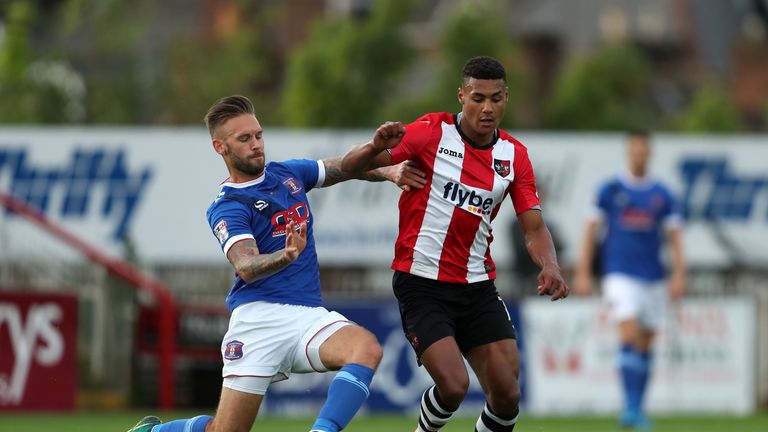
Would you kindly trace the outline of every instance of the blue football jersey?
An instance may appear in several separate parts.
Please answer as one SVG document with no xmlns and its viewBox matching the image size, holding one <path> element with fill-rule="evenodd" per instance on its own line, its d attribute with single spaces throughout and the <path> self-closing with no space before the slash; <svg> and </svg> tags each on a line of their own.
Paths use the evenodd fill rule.
<svg viewBox="0 0 768 432">
<path fill-rule="evenodd" d="M 661 260 L 661 254 L 664 241 L 664 229 L 667 224 L 675 224 L 680 222 L 680 212 L 677 204 L 670 191 L 662 184 L 655 180 L 635 181 L 617 177 L 608 181 L 600 187 L 597 199 L 597 206 L 604 219 L 605 235 L 600 252 L 603 274 L 620 273 L 648 281 L 663 280 L 665 272 Z"/>
<path fill-rule="evenodd" d="M 270 276 L 248 283 L 237 275 L 225 302 L 230 311 L 242 304 L 257 301 L 309 306 L 318 306 L 322 304 L 319 275 L 319 268 L 313 235 L 313 220 L 306 193 L 314 187 L 323 184 L 325 172 L 321 161 L 310 160 L 291 160 L 280 163 L 274 162 L 267 164 L 261 177 L 245 183 L 223 183 L 219 195 L 207 210 L 208 222 L 225 255 L 231 246 L 240 240 L 253 238 L 261 254 L 266 254 L 285 249 L 285 225 L 290 221 L 307 224 L 307 245 L 296 260 L 280 271 Z"/>
</svg>

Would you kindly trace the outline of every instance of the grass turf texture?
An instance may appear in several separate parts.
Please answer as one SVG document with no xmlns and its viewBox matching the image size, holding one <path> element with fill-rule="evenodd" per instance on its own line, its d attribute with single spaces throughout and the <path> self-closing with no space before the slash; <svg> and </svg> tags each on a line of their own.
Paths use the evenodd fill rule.
<svg viewBox="0 0 768 432">
<path fill-rule="evenodd" d="M 0 412 L 0 432 L 41 432 L 45 431 L 66 432 L 124 432 L 146 414 L 155 414 L 164 420 L 191 417 L 204 412 L 143 412 L 125 411 L 111 412 L 79 412 L 75 414 L 19 413 Z M 768 432 L 768 411 L 755 416 L 739 418 L 713 416 L 709 417 L 654 417 L 655 432 Z M 615 419 L 587 417 L 579 418 L 551 418 L 523 417 L 514 430 L 522 432 L 612 432 L 627 431 L 618 427 Z M 354 419 L 344 431 L 351 432 L 410 432 L 415 429 L 416 417 L 394 416 L 362 416 Z M 307 432 L 312 423 L 312 418 L 291 419 L 264 417 L 258 419 L 252 430 L 262 432 Z M 473 430 L 475 419 L 466 417 L 452 419 L 440 432 L 464 432 Z"/>
</svg>

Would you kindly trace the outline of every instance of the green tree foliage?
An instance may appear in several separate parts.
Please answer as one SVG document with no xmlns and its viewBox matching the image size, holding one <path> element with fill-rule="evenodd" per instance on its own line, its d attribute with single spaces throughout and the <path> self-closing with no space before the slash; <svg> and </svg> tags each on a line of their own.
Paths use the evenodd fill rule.
<svg viewBox="0 0 768 432">
<path fill-rule="evenodd" d="M 82 72 L 85 82 L 84 110 L 86 122 L 114 124 L 151 122 L 158 101 L 157 82 L 159 74 L 153 66 L 152 55 L 159 55 L 155 49 L 151 33 L 146 30 L 152 26 L 153 19 L 157 19 L 157 4 L 150 0 L 134 0 L 130 2 L 83 0 L 70 0 L 64 3 L 51 19 L 50 39 L 56 41 L 52 45 L 58 56 L 69 59 L 78 70 Z"/>
<path fill-rule="evenodd" d="M 763 128 L 762 128 L 764 132 L 768 132 L 768 101 L 767 99 L 763 105 L 763 111 L 762 109 L 763 117 L 762 119 L 763 123 Z"/>
<path fill-rule="evenodd" d="M 235 94 L 245 94 L 253 100 L 257 113 L 262 120 L 274 109 L 274 102 L 255 88 L 260 79 L 268 72 L 267 56 L 259 37 L 250 25 L 241 25 L 234 31 L 225 37 L 208 42 L 197 40 L 178 41 L 170 50 L 167 66 L 169 84 L 165 119 L 175 123 L 200 123 L 207 109 L 217 100 L 225 96 Z"/>
<path fill-rule="evenodd" d="M 413 51 L 400 35 L 400 25 L 412 3 L 406 0 L 375 1 L 370 16 L 364 19 L 348 20 L 329 19 L 316 23 L 306 43 L 295 50 L 289 57 L 285 86 L 282 98 L 282 111 L 287 125 L 301 127 L 318 126 L 327 127 L 374 126 L 377 122 L 377 112 L 388 95 L 396 77 L 412 61 Z"/>
<path fill-rule="evenodd" d="M 635 127 L 652 127 L 653 115 L 652 102 L 648 97 L 651 72 L 648 64 L 640 52 L 628 45 L 610 45 L 585 58 L 573 61 L 567 64 L 557 78 L 549 104 L 545 109 L 545 126 L 556 129 L 567 129 L 622 130 Z"/>
<path fill-rule="evenodd" d="M 687 110 L 682 116 L 679 125 L 680 131 L 698 133 L 696 132 L 721 133 L 737 132 L 743 130 L 744 124 L 736 107 L 722 91 L 713 85 L 705 85 L 696 92 L 690 105 Z"/>
<path fill-rule="evenodd" d="M 17 0 L 9 3 L 5 6 L 6 26 L 4 37 L 0 38 L 0 123 L 57 123 L 76 120 L 82 117 L 81 100 L 84 92 L 82 80 L 66 63 L 53 61 L 33 51 L 30 42 L 38 15 L 38 11 L 32 2 Z"/>
<path fill-rule="evenodd" d="M 460 110 L 457 93 L 461 83 L 461 74 L 464 63 L 471 57 L 486 55 L 499 59 L 505 66 L 510 94 L 510 107 L 519 94 L 520 78 L 514 63 L 518 47 L 505 23 L 503 6 L 499 2 L 479 0 L 460 4 L 444 25 L 439 37 L 439 65 L 434 77 L 428 81 L 429 85 L 417 90 L 417 95 L 410 97 L 404 95 L 391 103 L 384 111 L 384 117 L 408 121 L 424 113 L 441 111 L 456 112 Z M 508 115 L 504 125 L 508 126 L 511 122 Z"/>
</svg>

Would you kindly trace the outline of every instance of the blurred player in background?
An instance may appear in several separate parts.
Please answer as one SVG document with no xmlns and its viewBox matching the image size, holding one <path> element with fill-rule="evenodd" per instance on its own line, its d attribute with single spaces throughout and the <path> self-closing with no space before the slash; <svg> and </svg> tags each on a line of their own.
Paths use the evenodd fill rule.
<svg viewBox="0 0 768 432">
<path fill-rule="evenodd" d="M 222 343 L 223 367 L 223 387 L 216 417 L 202 416 L 161 424 L 157 416 L 144 417 L 130 432 L 199 432 L 249 431 L 270 383 L 288 378 L 291 373 L 321 372 L 339 370 L 329 387 L 327 398 L 311 431 L 337 432 L 346 426 L 367 398 L 372 377 L 382 355 L 376 336 L 337 313 L 322 308 L 318 265 L 313 236 L 313 220 L 306 194 L 313 188 L 329 186 L 352 178 L 340 170 L 341 157 L 318 160 L 292 160 L 265 164 L 263 130 L 255 116 L 251 102 L 243 96 L 231 96 L 222 99 L 211 107 L 205 118 L 215 150 L 224 160 L 230 174 L 207 213 L 208 222 L 224 253 L 236 271 L 235 281 L 226 301 L 231 314 L 228 330 Z M 404 189 L 422 186 L 425 181 L 405 165 L 396 168 L 370 171 L 357 176 L 370 181 L 391 180 Z"/>
<path fill-rule="evenodd" d="M 541 270 L 538 277 L 538 293 L 556 300 L 568 296 L 568 288 L 561 275 L 551 237 L 541 215 L 533 171 L 524 146 L 498 127 L 503 117 L 508 97 L 505 70 L 498 61 L 489 57 L 475 57 L 465 63 L 458 95 L 463 110 L 458 114 L 442 113 L 426 114 L 411 124 L 387 123 L 379 128 L 371 142 L 351 149 L 344 157 L 342 169 L 355 173 L 412 160 L 426 174 L 427 186 L 402 193 L 399 204 L 400 231 L 395 247 L 393 288 L 399 303 L 405 334 L 435 384 L 423 393 L 417 431 L 436 431 L 446 424 L 468 392 L 469 378 L 464 361 L 466 357 L 488 398 L 485 407 L 476 424 L 476 431 L 512 431 L 519 413 L 519 359 L 515 331 L 506 308 L 494 285 L 495 267 L 490 255 L 491 223 L 505 197 L 510 195 L 526 239 L 528 251 Z"/>
<path fill-rule="evenodd" d="M 686 265 L 683 253 L 681 227 L 681 215 L 672 193 L 660 182 L 650 177 L 648 171 L 651 148 L 648 134 L 644 132 L 631 132 L 627 140 L 628 173 L 610 179 L 600 186 L 593 211 L 587 223 L 574 281 L 574 288 L 578 294 L 590 294 L 593 284 L 592 276 L 593 262 L 597 250 L 598 267 L 602 272 L 603 296 L 609 307 L 612 317 L 618 324 L 620 342 L 619 369 L 624 391 L 625 403 L 620 419 L 621 426 L 643 429 L 650 428 L 650 423 L 643 411 L 643 401 L 652 365 L 651 343 L 664 317 L 668 298 L 676 299 L 683 295 L 686 285 Z M 666 238 L 670 243 L 672 270 L 669 284 L 664 283 L 665 273 L 661 260 L 662 247 Z M 599 228 L 604 225 L 602 247 L 597 248 Z"/>
</svg>

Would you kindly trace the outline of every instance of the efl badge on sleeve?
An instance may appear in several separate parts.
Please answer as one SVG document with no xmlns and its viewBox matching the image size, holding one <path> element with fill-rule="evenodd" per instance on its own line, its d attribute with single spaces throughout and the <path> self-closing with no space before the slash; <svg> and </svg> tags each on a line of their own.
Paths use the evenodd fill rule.
<svg viewBox="0 0 768 432">
<path fill-rule="evenodd" d="M 293 178 L 289 177 L 282 182 L 290 191 L 292 194 L 296 194 L 300 192 L 301 191 L 301 187 L 297 181 Z"/>
<path fill-rule="evenodd" d="M 510 173 L 511 169 L 510 168 L 510 160 L 504 160 L 494 159 L 494 169 L 499 175 L 503 177 L 507 177 Z"/>
<path fill-rule="evenodd" d="M 243 357 L 243 350 L 242 350 L 244 343 L 240 341 L 234 340 L 227 343 L 225 348 L 224 357 L 227 360 L 235 360 L 239 359 Z"/>
<path fill-rule="evenodd" d="M 216 225 L 214 229 L 214 233 L 218 239 L 221 245 L 223 245 L 229 237 L 228 229 L 227 228 L 227 224 L 225 220 L 220 220 Z"/>
</svg>

